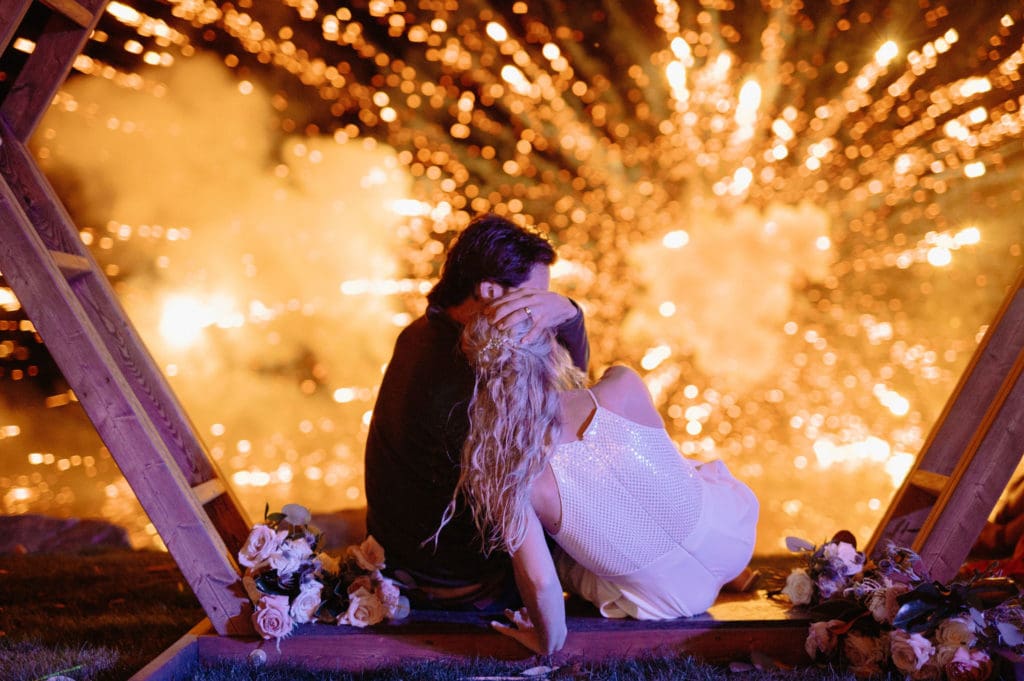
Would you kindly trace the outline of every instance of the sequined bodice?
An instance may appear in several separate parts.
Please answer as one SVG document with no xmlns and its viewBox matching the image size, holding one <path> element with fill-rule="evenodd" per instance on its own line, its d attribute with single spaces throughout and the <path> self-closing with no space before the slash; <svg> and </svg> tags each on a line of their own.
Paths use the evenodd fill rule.
<svg viewBox="0 0 1024 681">
<path fill-rule="evenodd" d="M 562 523 L 554 540 L 577 561 L 595 574 L 607 576 L 625 575 L 644 568 L 671 551 L 681 546 L 699 521 L 702 507 L 703 483 L 695 472 L 693 464 L 680 454 L 664 429 L 639 424 L 598 405 L 581 439 L 558 446 L 550 461 L 561 499 Z"/>
</svg>

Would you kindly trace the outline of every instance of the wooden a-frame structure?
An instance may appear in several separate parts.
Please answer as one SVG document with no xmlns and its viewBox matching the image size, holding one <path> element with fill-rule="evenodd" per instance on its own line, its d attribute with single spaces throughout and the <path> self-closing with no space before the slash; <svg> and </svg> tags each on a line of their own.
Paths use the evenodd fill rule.
<svg viewBox="0 0 1024 681">
<path fill-rule="evenodd" d="M 97 23 L 107 0 L 5 0 L 0 12 L 0 59 L 7 77 L 0 85 L 0 273 L 12 287 L 203 607 L 217 636 L 210 637 L 210 655 L 243 657 L 254 647 L 250 602 L 241 586 L 236 556 L 251 524 L 214 464 L 189 419 L 139 337 L 53 189 L 36 166 L 26 143 Z M 1024 275 L 1018 278 L 868 548 L 872 552 L 889 540 L 918 549 L 937 579 L 951 578 L 967 555 L 1024 449 Z M 801 650 L 806 620 L 783 614 L 757 615 L 759 626 L 742 627 L 743 605 L 727 604 L 709 618 L 670 623 L 577 623 L 580 633 L 566 652 L 590 655 L 669 646 L 703 656 L 729 656 L 743 650 Z M 424 622 L 414 616 L 406 626 L 366 632 L 344 643 L 323 644 L 311 636 L 288 640 L 293 654 L 312 664 L 338 665 L 338 654 L 352 656 L 349 666 L 379 664 L 400 657 L 438 657 L 461 653 L 522 656 L 522 650 L 506 638 L 487 635 L 486 649 L 471 632 L 487 632 L 486 624 L 438 615 Z M 189 641 L 188 656 L 196 656 L 198 632 Z M 159 678 L 159 670 L 143 677 Z"/>
</svg>

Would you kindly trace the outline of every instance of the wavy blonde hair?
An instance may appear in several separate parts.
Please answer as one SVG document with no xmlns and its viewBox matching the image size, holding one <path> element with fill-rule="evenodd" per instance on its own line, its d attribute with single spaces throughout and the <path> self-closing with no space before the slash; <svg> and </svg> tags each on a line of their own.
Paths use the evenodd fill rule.
<svg viewBox="0 0 1024 681">
<path fill-rule="evenodd" d="M 521 340 L 528 327 L 500 331 L 482 314 L 465 326 L 462 335 L 462 349 L 477 378 L 469 408 L 469 431 L 463 447 L 460 476 L 452 502 L 442 521 L 442 528 L 454 511 L 454 500 L 461 492 L 465 496 L 480 534 L 485 555 L 496 549 L 516 551 L 525 539 L 530 487 L 543 470 L 561 432 L 560 391 L 584 387 L 585 374 L 575 367 L 568 352 L 547 332 L 526 344 Z"/>
</svg>

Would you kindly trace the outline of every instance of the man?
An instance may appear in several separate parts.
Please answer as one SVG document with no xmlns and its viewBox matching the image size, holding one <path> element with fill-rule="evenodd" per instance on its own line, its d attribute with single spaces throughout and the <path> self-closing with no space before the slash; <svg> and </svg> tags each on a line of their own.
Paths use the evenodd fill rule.
<svg viewBox="0 0 1024 681">
<path fill-rule="evenodd" d="M 384 546 L 389 572 L 408 586 L 413 607 L 498 609 L 515 603 L 516 596 L 507 554 L 481 555 L 481 543 L 470 515 L 460 503 L 455 516 L 432 542 L 424 543 L 436 533 L 458 479 L 462 448 L 468 428 L 467 410 L 475 377 L 459 348 L 462 326 L 476 315 L 487 313 L 499 328 L 532 319 L 531 335 L 551 328 L 583 371 L 590 355 L 582 313 L 572 300 L 549 291 L 549 268 L 557 256 L 546 239 L 494 214 L 475 218 L 453 244 L 442 268 L 440 279 L 428 295 L 428 311 L 401 332 L 381 385 L 369 430 L 365 460 L 365 481 L 367 500 L 367 530 Z"/>
</svg>

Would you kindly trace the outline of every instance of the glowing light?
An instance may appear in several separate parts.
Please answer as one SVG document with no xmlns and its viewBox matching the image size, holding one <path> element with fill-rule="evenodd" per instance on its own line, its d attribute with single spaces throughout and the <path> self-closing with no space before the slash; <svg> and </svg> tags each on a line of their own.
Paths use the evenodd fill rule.
<svg viewBox="0 0 1024 681">
<path fill-rule="evenodd" d="M 494 21 L 487 23 L 486 30 L 487 35 L 493 40 L 497 42 L 503 42 L 508 40 L 508 33 L 504 26 Z"/>
<path fill-rule="evenodd" d="M 891 40 L 889 40 L 882 45 L 876 52 L 874 58 L 877 63 L 881 66 L 887 66 L 895 59 L 898 54 L 898 48 L 895 42 Z"/>
<path fill-rule="evenodd" d="M 685 247 L 690 241 L 690 235 L 684 230 L 676 230 L 669 232 L 663 237 L 662 242 L 666 248 L 677 249 Z"/>
<path fill-rule="evenodd" d="M 966 164 L 964 167 L 964 175 L 969 178 L 977 178 L 986 174 L 986 167 L 983 161 L 976 161 Z"/>
<path fill-rule="evenodd" d="M 164 305 L 159 327 L 162 337 L 173 346 L 184 347 L 194 344 L 199 338 L 203 329 L 208 323 L 204 318 L 204 309 L 200 302 L 194 298 L 183 296 L 174 296 L 167 300 Z"/>
<path fill-rule="evenodd" d="M 949 265 L 952 261 L 952 254 L 949 249 L 941 246 L 937 246 L 928 250 L 927 255 L 927 259 L 928 263 L 936 267 L 943 267 Z"/>
<path fill-rule="evenodd" d="M 665 345 L 661 345 L 650 349 L 645 354 L 641 360 L 641 366 L 646 370 L 650 371 L 658 367 L 660 364 L 671 356 L 671 349 Z"/>
<path fill-rule="evenodd" d="M 513 65 L 504 65 L 501 70 L 501 78 L 510 85 L 516 93 L 523 95 L 529 95 L 531 92 L 531 86 L 526 77 L 520 69 Z"/>
</svg>

